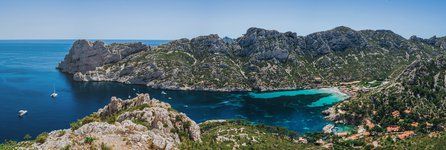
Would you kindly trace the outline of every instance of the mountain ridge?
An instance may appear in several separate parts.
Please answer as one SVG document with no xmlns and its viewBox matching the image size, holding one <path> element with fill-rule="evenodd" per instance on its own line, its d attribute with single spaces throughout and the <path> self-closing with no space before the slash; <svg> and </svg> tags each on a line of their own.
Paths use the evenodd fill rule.
<svg viewBox="0 0 446 150">
<path fill-rule="evenodd" d="M 386 80 L 393 71 L 408 64 L 418 57 L 431 57 L 443 52 L 446 47 L 444 38 L 435 38 L 435 44 L 430 43 L 423 40 L 408 40 L 388 30 L 363 30 L 357 31 L 344 26 L 330 30 L 313 33 L 306 36 L 299 36 L 295 33 L 289 32 L 282 33 L 275 30 L 269 30 L 253 27 L 240 37 L 235 39 L 221 38 L 217 34 L 212 34 L 189 39 L 184 38 L 154 47 L 147 46 L 134 51 L 130 48 L 131 54 L 111 61 L 96 58 L 105 52 L 107 57 L 116 58 L 114 53 L 129 50 L 116 48 L 103 46 L 97 49 L 73 45 L 68 54 L 58 67 L 61 71 L 74 75 L 74 79 L 78 81 L 114 81 L 131 84 L 143 84 L 153 88 L 183 90 L 228 91 L 251 91 L 256 90 L 263 91 L 312 88 L 334 86 L 342 82 L 361 81 Z M 75 52 L 82 53 L 94 53 L 94 55 L 82 55 L 78 58 Z M 129 44 L 115 44 L 115 47 L 129 47 Z"/>
</svg>

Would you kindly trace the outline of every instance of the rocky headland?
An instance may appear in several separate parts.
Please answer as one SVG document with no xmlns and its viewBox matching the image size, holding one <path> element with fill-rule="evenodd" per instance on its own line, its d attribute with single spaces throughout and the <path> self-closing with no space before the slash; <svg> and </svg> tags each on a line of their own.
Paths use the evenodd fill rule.
<svg viewBox="0 0 446 150">
<path fill-rule="evenodd" d="M 75 42 L 63 61 L 57 67 L 63 72 L 71 74 L 76 81 L 113 81 L 131 84 L 142 84 L 153 88 L 183 90 L 230 91 L 263 91 L 312 88 L 336 86 L 343 82 L 385 80 L 396 72 L 420 57 L 427 58 L 440 54 L 445 50 L 445 38 L 435 38 L 425 39 L 414 37 L 406 39 L 388 30 L 362 30 L 358 31 L 342 26 L 331 30 L 314 33 L 306 36 L 299 36 L 295 33 L 289 32 L 282 33 L 274 30 L 267 30 L 259 28 L 251 28 L 238 39 L 222 38 L 214 34 L 188 39 L 174 40 L 160 46 L 152 47 L 139 43 L 117 44 L 105 45 L 102 41 L 91 42 L 84 40 L 79 40 Z"/>
<path fill-rule="evenodd" d="M 130 55 L 138 52 L 145 51 L 149 50 L 149 47 L 141 43 L 121 44 L 116 44 L 106 45 L 101 41 L 90 42 L 85 40 L 78 40 L 73 43 L 73 45 L 68 54 L 63 61 L 59 64 L 57 68 L 64 72 L 72 74 L 79 72 L 84 73 L 93 70 L 98 67 L 108 64 L 113 63 L 120 61 Z"/>
</svg>

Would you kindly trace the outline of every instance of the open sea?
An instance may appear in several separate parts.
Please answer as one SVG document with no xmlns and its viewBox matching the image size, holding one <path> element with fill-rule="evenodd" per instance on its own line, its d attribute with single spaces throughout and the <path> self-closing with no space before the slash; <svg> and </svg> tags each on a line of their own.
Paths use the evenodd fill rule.
<svg viewBox="0 0 446 150">
<path fill-rule="evenodd" d="M 245 119 L 253 122 L 284 127 L 302 133 L 307 132 L 320 131 L 328 122 L 323 119 L 321 112 L 329 106 L 348 97 L 334 89 L 319 89 L 271 92 L 261 93 L 245 92 L 229 93 L 193 91 L 175 91 L 165 90 L 166 94 L 161 94 L 162 90 L 157 90 L 139 85 L 129 85 L 111 82 L 74 82 L 70 76 L 60 72 L 56 68 L 57 64 L 61 61 L 68 52 L 74 40 L 0 40 L 0 142 L 7 140 L 22 140 L 26 133 L 34 137 L 41 133 L 59 129 L 69 128 L 69 124 L 105 106 L 113 95 L 123 99 L 134 96 L 138 93 L 149 93 L 151 97 L 170 103 L 174 109 L 184 113 L 198 123 L 211 119 Z M 105 40 L 105 43 L 140 42 L 154 46 L 169 42 L 165 40 Z M 53 92 L 53 85 L 60 96 L 53 100 L 49 95 Z M 17 117 L 20 109 L 25 109 L 29 111 L 23 118 Z"/>
</svg>

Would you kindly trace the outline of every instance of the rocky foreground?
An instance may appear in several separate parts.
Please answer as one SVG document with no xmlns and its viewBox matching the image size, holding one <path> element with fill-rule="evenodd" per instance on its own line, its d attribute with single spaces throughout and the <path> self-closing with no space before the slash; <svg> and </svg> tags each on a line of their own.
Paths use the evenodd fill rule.
<svg viewBox="0 0 446 150">
<path fill-rule="evenodd" d="M 61 71 L 71 74 L 76 81 L 113 81 L 131 84 L 142 84 L 154 88 L 184 90 L 239 91 L 296 89 L 335 86 L 346 82 L 361 81 L 385 80 L 418 58 L 430 58 L 446 51 L 446 38 L 436 38 L 425 39 L 414 37 L 406 39 L 388 30 L 362 30 L 358 31 L 342 26 L 331 30 L 314 33 L 306 36 L 299 36 L 295 33 L 289 32 L 282 33 L 274 30 L 267 30 L 259 28 L 251 28 L 243 35 L 236 39 L 222 38 L 214 34 L 188 39 L 175 40 L 163 45 L 152 47 L 139 43 L 116 44 L 106 45 L 100 41 L 92 42 L 84 40 L 76 41 L 65 58 L 58 66 Z"/>
<path fill-rule="evenodd" d="M 150 99 L 149 94 L 140 94 L 135 98 L 128 100 L 124 100 L 112 98 L 110 103 L 103 108 L 92 114 L 72 124 L 70 129 L 58 130 L 42 134 L 39 140 L 24 148 L 29 149 L 40 149 L 44 150 L 55 149 L 77 149 L 81 150 L 86 149 L 97 149 L 106 148 L 119 150 L 128 149 L 177 149 L 180 143 L 185 140 L 200 141 L 200 129 L 198 125 L 184 114 L 173 110 L 170 105 L 155 99 Z"/>
</svg>

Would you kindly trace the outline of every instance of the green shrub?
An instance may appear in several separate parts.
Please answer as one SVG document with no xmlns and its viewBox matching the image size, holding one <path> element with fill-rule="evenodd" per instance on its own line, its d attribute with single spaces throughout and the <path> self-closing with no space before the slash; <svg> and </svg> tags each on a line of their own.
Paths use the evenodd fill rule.
<svg viewBox="0 0 446 150">
<path fill-rule="evenodd" d="M 95 114 L 91 114 L 91 115 L 85 117 L 76 121 L 77 122 L 70 123 L 70 126 L 72 130 L 75 130 L 79 128 L 83 125 L 93 122 L 98 122 L 102 120 Z"/>
<path fill-rule="evenodd" d="M 32 139 L 32 136 L 28 134 L 26 134 L 23 138 L 23 140 L 27 141 Z"/>
<path fill-rule="evenodd" d="M 58 136 L 60 137 L 64 135 L 65 135 L 66 131 L 64 130 L 62 130 L 58 132 Z"/>
<path fill-rule="evenodd" d="M 42 133 L 36 137 L 35 142 L 36 140 L 36 142 L 41 144 L 45 142 L 48 136 L 48 133 L 46 132 L 44 132 Z"/>
<path fill-rule="evenodd" d="M 88 144 L 94 143 L 93 142 L 95 139 L 92 137 L 85 137 L 84 142 Z"/>
<path fill-rule="evenodd" d="M 191 122 L 190 121 L 186 121 L 186 123 L 185 121 L 183 126 L 186 130 L 187 129 L 191 126 Z"/>
<path fill-rule="evenodd" d="M 8 141 L 3 142 L 5 143 L 0 144 L 0 150 L 14 150 L 18 149 L 19 146 L 17 142 L 15 141 L 10 140 Z"/>
<path fill-rule="evenodd" d="M 75 130 L 81 127 L 82 125 L 82 123 L 79 119 L 78 121 L 70 123 L 70 126 L 71 130 Z"/>
</svg>

